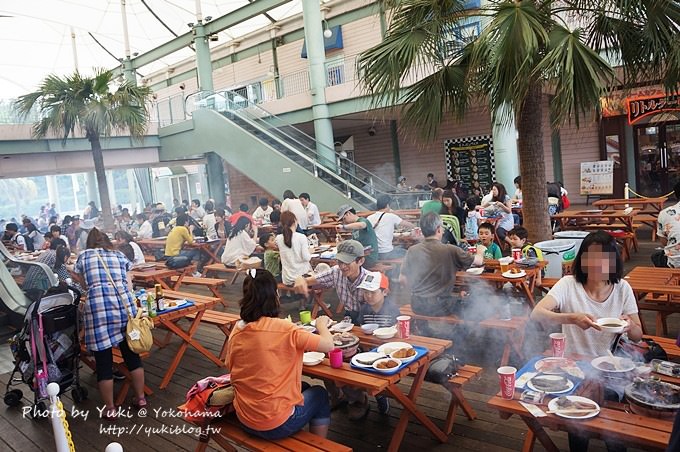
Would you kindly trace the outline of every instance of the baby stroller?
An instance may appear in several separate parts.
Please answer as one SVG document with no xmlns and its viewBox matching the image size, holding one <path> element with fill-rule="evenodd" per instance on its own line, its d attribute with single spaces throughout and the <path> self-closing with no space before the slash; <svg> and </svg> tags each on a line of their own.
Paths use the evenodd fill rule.
<svg viewBox="0 0 680 452">
<path fill-rule="evenodd" d="M 43 297 L 29 306 L 25 315 L 23 327 L 20 332 L 10 339 L 10 344 L 15 366 L 7 384 L 4 401 L 7 406 L 19 406 L 24 393 L 19 389 L 9 389 L 16 383 L 25 383 L 34 393 L 34 402 L 33 417 L 46 416 L 49 399 L 46 389 L 48 384 L 54 382 L 59 384 L 61 394 L 72 388 L 71 396 L 76 404 L 87 398 L 87 389 L 80 386 L 79 375 L 80 342 L 79 333 L 79 310 L 80 292 L 74 287 L 60 285 L 47 291 Z M 15 378 L 16 373 L 20 373 L 20 378 Z"/>
</svg>

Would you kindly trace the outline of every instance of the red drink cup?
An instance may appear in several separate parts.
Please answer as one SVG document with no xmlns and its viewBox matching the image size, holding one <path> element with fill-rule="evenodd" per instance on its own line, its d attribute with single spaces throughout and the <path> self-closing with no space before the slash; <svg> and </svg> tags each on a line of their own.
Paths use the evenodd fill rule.
<svg viewBox="0 0 680 452">
<path fill-rule="evenodd" d="M 505 366 L 498 368 L 497 372 L 499 376 L 500 381 L 500 385 L 501 395 L 503 399 L 513 399 L 515 390 L 515 382 L 517 369 L 513 367 L 509 366 Z"/>
<path fill-rule="evenodd" d="M 564 357 L 566 336 L 562 333 L 553 333 L 549 335 L 551 342 L 552 347 L 553 357 Z"/>
<path fill-rule="evenodd" d="M 468 251 L 473 255 L 477 253 L 477 249 L 476 245 L 473 245 L 468 247 Z"/>
<path fill-rule="evenodd" d="M 512 248 L 512 257 L 514 261 L 518 261 L 522 259 L 522 252 L 521 248 Z"/>
<path fill-rule="evenodd" d="M 397 326 L 398 334 L 399 338 L 406 339 L 410 338 L 410 326 L 411 316 L 399 316 L 396 318 L 397 322 Z"/>
<path fill-rule="evenodd" d="M 484 209 L 482 208 L 480 208 L 479 211 L 481 217 L 484 217 Z"/>
<path fill-rule="evenodd" d="M 343 358 L 342 350 L 337 348 L 336 348 L 327 353 L 329 357 L 330 362 L 330 366 L 333 368 L 342 368 Z"/>
</svg>

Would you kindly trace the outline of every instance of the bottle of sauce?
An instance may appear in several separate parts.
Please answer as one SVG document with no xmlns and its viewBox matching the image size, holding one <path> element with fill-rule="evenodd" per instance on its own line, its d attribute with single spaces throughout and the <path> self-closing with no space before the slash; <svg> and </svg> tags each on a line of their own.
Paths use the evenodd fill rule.
<svg viewBox="0 0 680 452">
<path fill-rule="evenodd" d="M 166 309 L 165 301 L 164 299 L 162 287 L 160 284 L 155 284 L 156 307 L 157 311 L 162 311 Z"/>
</svg>

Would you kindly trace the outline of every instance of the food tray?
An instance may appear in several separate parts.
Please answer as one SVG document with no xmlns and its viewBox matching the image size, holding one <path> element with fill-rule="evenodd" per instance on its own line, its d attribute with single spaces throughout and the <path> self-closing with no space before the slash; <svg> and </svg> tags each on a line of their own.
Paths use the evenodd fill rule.
<svg viewBox="0 0 680 452">
<path fill-rule="evenodd" d="M 187 302 L 181 305 L 166 309 L 161 311 L 157 311 L 157 315 L 162 315 L 167 313 L 181 309 L 183 309 L 194 305 L 194 302 L 187 300 Z"/>
<path fill-rule="evenodd" d="M 528 372 L 537 373 L 535 366 L 536 362 L 546 357 L 547 356 L 538 356 L 529 360 L 523 367 L 518 370 L 516 375 L 516 379 L 518 379 L 524 374 Z M 570 395 L 574 394 L 582 382 L 583 380 L 576 377 L 572 375 L 567 375 L 567 378 L 573 383 L 573 387 L 571 390 L 560 393 L 559 395 Z M 579 361 L 575 361 L 581 370 L 589 369 L 591 364 Z M 526 385 L 515 388 L 523 390 L 529 387 L 525 384 Z"/>
<path fill-rule="evenodd" d="M 418 346 L 413 346 L 413 348 L 416 352 L 416 355 L 414 359 L 395 368 L 391 370 L 386 372 L 382 372 L 377 370 L 373 368 L 367 368 L 356 366 L 353 364 L 349 364 L 352 368 L 372 373 L 379 375 L 393 375 L 397 373 L 404 368 L 423 357 L 428 353 L 428 349 L 424 347 Z M 369 351 L 377 352 L 377 347 Z"/>
</svg>

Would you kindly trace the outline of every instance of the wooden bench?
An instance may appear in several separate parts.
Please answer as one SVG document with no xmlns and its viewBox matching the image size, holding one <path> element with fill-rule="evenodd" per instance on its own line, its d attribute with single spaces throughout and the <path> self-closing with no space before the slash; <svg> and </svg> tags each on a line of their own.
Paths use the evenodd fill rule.
<svg viewBox="0 0 680 452">
<path fill-rule="evenodd" d="M 643 225 L 651 228 L 652 233 L 651 237 L 652 241 L 656 241 L 657 233 L 657 228 L 658 214 L 644 212 L 634 215 L 634 225 L 639 227 Z"/>
<path fill-rule="evenodd" d="M 225 284 L 224 280 L 216 278 L 196 277 L 185 276 L 181 281 L 182 284 L 195 285 L 203 286 L 208 288 L 212 293 L 215 297 L 220 298 L 221 303 L 226 307 L 226 302 L 223 298 L 219 291 L 220 287 L 221 287 Z M 170 278 L 172 282 L 177 282 L 180 277 L 178 276 L 174 276 Z"/>
<path fill-rule="evenodd" d="M 474 410 L 464 396 L 462 390 L 464 385 L 473 379 L 478 377 L 484 369 L 470 365 L 465 365 L 457 370 L 457 374 L 450 379 L 447 386 L 451 394 L 451 399 L 445 423 L 445 433 L 450 436 L 455 422 L 456 409 L 460 407 L 469 420 L 474 420 L 477 416 Z"/>
<path fill-rule="evenodd" d="M 115 406 L 120 406 L 124 404 L 128 393 L 132 385 L 132 379 L 131 374 L 125 364 L 120 350 L 117 346 L 112 349 L 114 371 L 118 371 L 126 377 L 114 401 Z M 81 354 L 80 361 L 82 362 L 94 371 L 96 371 L 96 366 L 94 358 L 88 351 L 83 343 L 81 343 Z M 145 395 L 153 395 L 153 392 L 145 383 L 144 390 Z M 151 355 L 147 352 L 139 354 L 142 361 Z"/>
<path fill-rule="evenodd" d="M 233 267 L 227 267 L 221 263 L 215 263 L 208 265 L 204 266 L 203 273 L 206 276 L 211 273 L 226 273 L 233 274 L 231 279 L 230 284 L 234 284 L 239 276 L 243 271 Z"/>
<path fill-rule="evenodd" d="M 643 338 L 652 340 L 658 343 L 666 352 L 668 356 L 669 360 L 680 361 L 680 347 L 676 343 L 676 339 L 659 336 L 644 335 Z"/>
<path fill-rule="evenodd" d="M 203 452 L 207 450 L 210 440 L 213 440 L 226 451 L 236 451 L 235 445 L 251 451 L 262 451 L 273 452 L 280 451 L 303 452 L 349 452 L 353 450 L 349 447 L 332 441 L 302 430 L 289 437 L 278 440 L 268 440 L 250 435 L 243 430 L 240 423 L 234 414 L 230 414 L 210 424 L 210 429 L 204 429 L 204 433 L 200 435 L 196 452 Z"/>
<path fill-rule="evenodd" d="M 212 310 L 206 310 L 201 320 L 201 323 L 205 323 L 216 326 L 225 334 L 225 339 L 218 358 L 223 361 L 226 357 L 228 338 L 235 323 L 241 319 L 239 315 L 230 313 Z M 186 315 L 185 318 L 192 320 L 196 317 L 196 313 Z"/>
<path fill-rule="evenodd" d="M 504 335 L 504 339 L 503 353 L 501 359 L 501 366 L 506 366 L 510 358 L 510 354 L 513 349 L 521 358 L 523 355 L 522 347 L 524 339 L 525 329 L 528 317 L 513 317 L 509 320 L 491 319 L 482 320 L 474 325 L 484 328 L 489 328 L 498 330 Z M 400 307 L 400 314 L 409 316 L 413 319 L 431 322 L 439 322 L 454 325 L 467 323 L 464 320 L 454 315 L 440 317 L 420 315 L 413 312 L 411 305 L 405 305 Z"/>
</svg>

